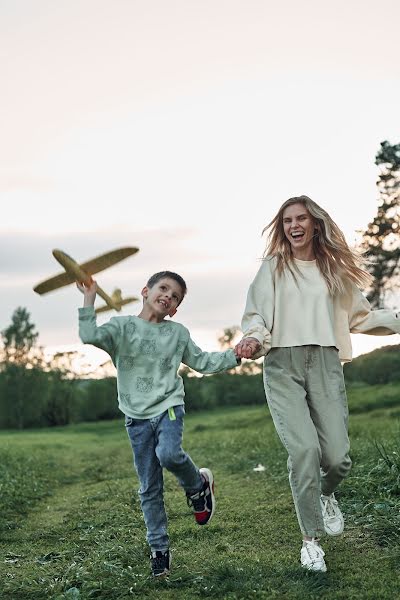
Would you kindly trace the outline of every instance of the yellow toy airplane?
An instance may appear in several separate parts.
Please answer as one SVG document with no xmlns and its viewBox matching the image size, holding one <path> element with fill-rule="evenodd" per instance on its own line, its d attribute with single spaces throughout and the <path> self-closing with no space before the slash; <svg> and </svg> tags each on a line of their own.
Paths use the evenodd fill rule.
<svg viewBox="0 0 400 600">
<path fill-rule="evenodd" d="M 111 298 L 115 303 L 116 305 L 121 307 L 129 303 L 134 302 L 139 300 L 139 298 L 133 296 L 124 298 L 122 296 L 121 290 L 119 289 L 115 289 L 111 296 Z M 102 313 L 112 309 L 107 304 L 100 307 L 95 310 L 96 313 Z"/>
<path fill-rule="evenodd" d="M 92 280 L 92 275 L 108 268 L 126 258 L 136 253 L 139 249 L 135 247 L 123 247 L 104 254 L 80 265 L 76 261 L 63 251 L 56 249 L 52 251 L 54 258 L 64 267 L 65 272 L 55 276 L 40 283 L 33 288 L 35 292 L 41 295 L 78 281 L 82 282 L 89 286 Z M 104 300 L 109 308 L 119 312 L 122 305 L 127 302 L 120 301 L 118 298 L 113 298 L 108 295 L 98 286 L 97 291 L 98 295 Z"/>
</svg>

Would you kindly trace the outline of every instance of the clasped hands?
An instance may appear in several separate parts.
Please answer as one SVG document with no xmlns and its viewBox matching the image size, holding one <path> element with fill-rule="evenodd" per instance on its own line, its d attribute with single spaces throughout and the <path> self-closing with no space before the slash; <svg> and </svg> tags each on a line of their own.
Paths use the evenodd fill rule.
<svg viewBox="0 0 400 600">
<path fill-rule="evenodd" d="M 246 337 L 248 338 L 244 338 L 235 346 L 234 351 L 237 358 L 252 358 L 254 354 L 258 352 L 261 347 L 260 342 L 256 338 L 250 337 Z"/>
</svg>

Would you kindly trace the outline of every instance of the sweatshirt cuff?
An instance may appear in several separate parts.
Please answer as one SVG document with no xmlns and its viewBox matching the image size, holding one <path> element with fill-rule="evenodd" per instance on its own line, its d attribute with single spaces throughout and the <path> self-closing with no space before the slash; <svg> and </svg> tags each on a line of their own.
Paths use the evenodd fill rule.
<svg viewBox="0 0 400 600">
<path fill-rule="evenodd" d="M 227 368 L 235 368 L 239 365 L 241 364 L 241 359 L 238 359 L 235 354 L 233 349 L 230 349 L 226 352 L 231 355 L 232 359 L 232 366 Z"/>
<path fill-rule="evenodd" d="M 93 306 L 89 306 L 87 307 L 82 307 L 78 308 L 78 311 L 79 317 L 88 316 L 95 314 L 95 310 Z"/>
</svg>

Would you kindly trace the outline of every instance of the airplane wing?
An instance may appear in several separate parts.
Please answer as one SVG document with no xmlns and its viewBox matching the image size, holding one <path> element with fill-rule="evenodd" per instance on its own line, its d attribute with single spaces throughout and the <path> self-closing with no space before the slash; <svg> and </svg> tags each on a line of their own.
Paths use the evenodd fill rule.
<svg viewBox="0 0 400 600">
<path fill-rule="evenodd" d="M 44 294 L 64 286 L 71 284 L 75 282 L 75 277 L 68 273 L 64 272 L 40 283 L 33 288 L 36 293 L 40 294 Z"/>
<path fill-rule="evenodd" d="M 107 305 L 104 305 L 100 307 L 95 309 L 95 313 L 97 314 L 109 311 L 113 309 Z"/>
<path fill-rule="evenodd" d="M 136 247 L 124 247 L 104 254 L 80 265 L 80 268 L 89 274 L 92 275 L 103 270 L 108 268 L 126 258 L 131 255 L 135 254 L 139 249 Z"/>
<path fill-rule="evenodd" d="M 123 306 L 125 305 L 139 300 L 139 298 L 137 297 L 127 297 L 118 302 L 118 305 L 122 307 Z M 96 314 L 102 313 L 111 310 L 110 306 L 104 305 L 100 307 L 95 309 Z"/>
<path fill-rule="evenodd" d="M 139 249 L 136 247 L 124 247 L 104 254 L 80 265 L 81 269 L 90 275 L 97 273 L 117 263 L 131 255 L 135 254 Z M 41 282 L 33 288 L 36 293 L 40 294 L 44 294 L 59 288 L 73 283 L 76 281 L 76 277 L 69 273 L 65 272 Z"/>
</svg>

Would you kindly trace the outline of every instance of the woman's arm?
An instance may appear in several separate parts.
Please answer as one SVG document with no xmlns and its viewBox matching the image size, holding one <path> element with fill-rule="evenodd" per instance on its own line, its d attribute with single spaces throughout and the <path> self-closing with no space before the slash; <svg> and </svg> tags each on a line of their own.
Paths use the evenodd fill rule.
<svg viewBox="0 0 400 600">
<path fill-rule="evenodd" d="M 390 335 L 396 333 L 400 333 L 400 313 L 385 309 L 380 309 L 372 310 L 370 303 L 355 284 L 352 284 L 350 293 L 351 295 L 351 300 L 349 312 L 349 327 L 351 333 L 361 333 L 373 335 Z"/>
<path fill-rule="evenodd" d="M 252 338 L 258 341 L 260 348 L 256 354 L 251 357 L 255 358 L 267 354 L 271 347 L 271 333 L 273 325 L 275 288 L 273 271 L 274 263 L 272 259 L 268 259 L 263 261 L 257 274 L 248 291 L 246 304 L 241 326 L 243 333 L 243 340 L 246 338 Z"/>
</svg>

